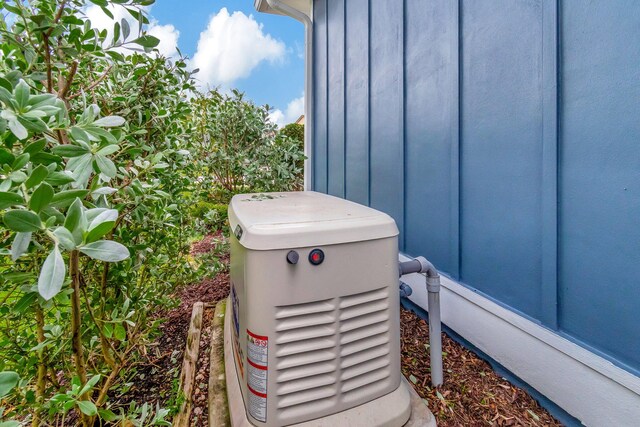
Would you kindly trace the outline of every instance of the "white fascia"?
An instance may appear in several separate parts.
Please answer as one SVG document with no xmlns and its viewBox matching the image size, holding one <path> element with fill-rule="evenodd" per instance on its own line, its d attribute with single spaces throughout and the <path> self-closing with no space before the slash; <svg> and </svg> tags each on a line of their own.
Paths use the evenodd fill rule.
<svg viewBox="0 0 640 427">
<path fill-rule="evenodd" d="M 312 142 L 313 118 L 312 110 L 313 102 L 312 95 L 313 91 L 312 80 L 312 67 L 313 49 L 312 45 L 313 37 L 313 0 L 254 0 L 254 6 L 257 11 L 267 13 L 285 15 L 293 18 L 304 24 L 305 30 L 305 90 L 304 97 L 305 101 L 304 112 L 305 116 L 304 153 L 306 157 L 304 164 L 304 190 L 310 190 L 313 188 L 312 181 Z"/>
</svg>

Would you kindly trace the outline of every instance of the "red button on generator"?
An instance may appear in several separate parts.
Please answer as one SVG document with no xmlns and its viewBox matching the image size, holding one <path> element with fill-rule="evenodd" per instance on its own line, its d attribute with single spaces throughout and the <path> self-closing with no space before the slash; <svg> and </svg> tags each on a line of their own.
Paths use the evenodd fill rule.
<svg viewBox="0 0 640 427">
<path fill-rule="evenodd" d="M 324 253 L 322 250 L 318 249 L 313 249 L 309 254 L 308 258 L 310 263 L 314 265 L 318 265 L 322 263 L 324 260 Z"/>
</svg>

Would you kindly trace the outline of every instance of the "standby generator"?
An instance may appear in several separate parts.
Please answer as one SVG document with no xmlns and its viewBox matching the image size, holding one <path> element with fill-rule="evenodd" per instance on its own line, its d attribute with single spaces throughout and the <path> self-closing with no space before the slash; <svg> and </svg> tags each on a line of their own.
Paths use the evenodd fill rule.
<svg viewBox="0 0 640 427">
<path fill-rule="evenodd" d="M 384 213 L 349 201 L 314 192 L 292 192 L 236 195 L 228 207 L 231 231 L 231 288 L 225 324 L 225 368 L 232 426 L 347 426 L 351 427 L 402 426 L 410 416 L 410 395 L 400 373 L 398 262 L 398 230 L 393 219 Z"/>
</svg>

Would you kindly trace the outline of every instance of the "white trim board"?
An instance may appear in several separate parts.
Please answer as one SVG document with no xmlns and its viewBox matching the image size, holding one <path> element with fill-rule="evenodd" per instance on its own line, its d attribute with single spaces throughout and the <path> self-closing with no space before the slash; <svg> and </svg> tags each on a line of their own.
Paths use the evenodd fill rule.
<svg viewBox="0 0 640 427">
<path fill-rule="evenodd" d="M 640 426 L 640 378 L 614 365 L 607 360 L 449 279 L 442 277 L 441 310 L 442 321 L 455 332 L 587 426 Z M 414 303 L 427 311 L 427 298 L 424 275 L 412 274 L 401 279 L 413 288 L 413 294 L 408 298 Z"/>
</svg>

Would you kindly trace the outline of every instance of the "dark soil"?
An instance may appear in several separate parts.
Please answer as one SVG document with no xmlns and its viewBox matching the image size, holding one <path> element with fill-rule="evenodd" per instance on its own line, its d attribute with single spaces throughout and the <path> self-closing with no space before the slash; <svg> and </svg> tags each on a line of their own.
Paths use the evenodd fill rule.
<svg viewBox="0 0 640 427">
<path fill-rule="evenodd" d="M 216 233 L 205 236 L 202 240 L 193 244 L 191 248 L 191 255 L 200 255 L 210 253 L 216 254 L 219 257 L 220 261 L 228 265 L 229 261 L 229 253 L 225 246 L 227 240 L 222 231 L 217 231 Z"/>
<path fill-rule="evenodd" d="M 493 371 L 490 365 L 443 333 L 444 384 L 436 389 L 430 387 L 430 367 L 428 344 L 428 324 L 414 313 L 403 309 L 401 316 L 402 372 L 409 379 L 420 396 L 426 400 L 429 407 L 436 417 L 439 426 L 562 426 L 560 422 L 555 419 L 530 396 L 523 390 L 513 385 Z"/>
</svg>

